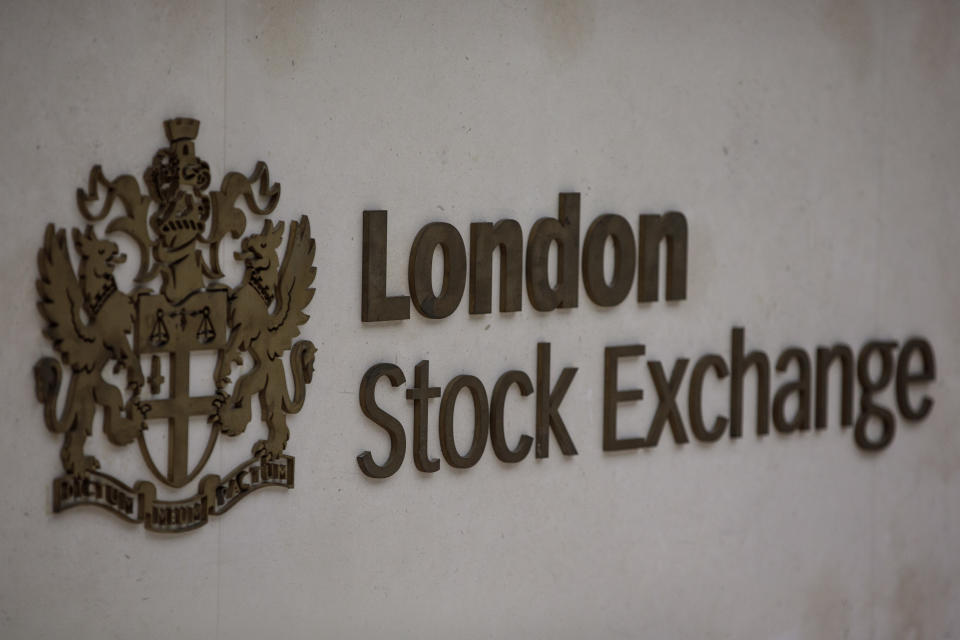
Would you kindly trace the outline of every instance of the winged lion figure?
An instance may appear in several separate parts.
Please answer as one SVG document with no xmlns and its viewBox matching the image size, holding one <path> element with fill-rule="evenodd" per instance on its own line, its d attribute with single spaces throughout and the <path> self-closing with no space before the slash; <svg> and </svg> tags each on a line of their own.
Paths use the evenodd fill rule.
<svg viewBox="0 0 960 640">
<path fill-rule="evenodd" d="M 44 331 L 72 372 L 61 414 L 57 415 L 58 398 L 63 375 L 60 362 L 54 358 L 42 358 L 34 367 L 37 397 L 44 406 L 45 424 L 51 432 L 65 434 L 60 456 L 66 472 L 80 476 L 100 466 L 94 456 L 85 456 L 83 450 L 86 438 L 92 434 L 92 422 L 97 405 L 104 409 L 104 431 L 111 442 L 119 446 L 133 442 L 145 427 L 145 415 L 150 406 L 139 403 L 139 391 L 144 382 L 139 359 L 133 352 L 127 337 L 134 327 L 134 304 L 131 298 L 117 289 L 113 274 L 116 265 L 125 259 L 114 242 L 98 238 L 90 225 L 83 233 L 73 228 L 72 238 L 79 257 L 79 275 L 73 270 L 64 229 L 57 229 L 51 224 L 46 229 L 43 247 L 38 256 L 40 277 L 37 281 L 40 312 L 48 324 Z M 116 360 L 115 373 L 124 368 L 132 393 L 128 401 L 124 403 L 122 391 L 102 378 L 103 369 L 110 360 Z"/>
<path fill-rule="evenodd" d="M 243 281 L 229 296 L 228 325 L 231 331 L 227 346 L 220 352 L 214 376 L 218 391 L 215 413 L 210 418 L 225 434 L 233 436 L 242 433 L 251 419 L 251 398 L 258 393 L 263 420 L 267 423 L 268 437 L 254 444 L 253 454 L 276 458 L 281 454 L 289 437 L 285 414 L 299 412 L 305 399 L 305 386 L 312 380 L 315 346 L 309 341 L 292 342 L 300 333 L 299 327 L 309 319 L 303 310 L 313 297 L 315 241 L 311 237 L 308 217 L 302 216 L 299 221 L 291 222 L 283 264 L 280 266 L 277 250 L 283 239 L 284 223 L 274 224 L 267 219 L 261 232 L 243 239 L 240 252 L 234 254 L 246 266 Z M 232 366 L 243 363 L 241 352 L 248 352 L 254 365 L 239 378 L 229 396 L 224 391 Z M 294 397 L 289 396 L 282 355 L 290 349 L 290 367 L 294 382 Z"/>
</svg>

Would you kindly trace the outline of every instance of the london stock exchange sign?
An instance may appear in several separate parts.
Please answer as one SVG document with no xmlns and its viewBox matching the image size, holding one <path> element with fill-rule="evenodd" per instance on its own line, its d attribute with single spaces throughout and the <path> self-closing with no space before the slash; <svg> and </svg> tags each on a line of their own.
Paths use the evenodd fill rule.
<svg viewBox="0 0 960 640">
<path fill-rule="evenodd" d="M 270 183 L 267 166 L 260 161 L 249 177 L 237 172 L 226 173 L 218 190 L 210 192 L 210 167 L 194 153 L 199 122 L 186 117 L 164 122 L 168 146 L 157 151 L 143 175 L 147 195 L 131 174 L 108 180 L 98 165 L 91 170 L 87 190 L 78 189 L 78 208 L 87 225 L 69 231 L 48 225 L 39 254 L 39 309 L 47 324 L 44 332 L 60 358 L 44 357 L 35 364 L 36 391 L 48 430 L 64 436 L 60 455 L 65 473 L 53 482 L 53 511 L 84 505 L 98 506 L 156 532 L 182 532 L 202 526 L 213 515 L 222 514 L 252 491 L 266 486 L 294 487 L 294 458 L 284 453 L 288 438 L 287 415 L 301 410 L 313 371 L 315 345 L 305 340 L 294 342 L 308 317 L 303 311 L 313 296 L 315 245 L 306 216 L 288 224 L 265 221 L 258 232 L 243 237 L 235 258 L 245 266 L 242 281 L 234 289 L 222 282 L 221 245 L 228 236 L 234 241 L 242 238 L 247 224 L 240 200 L 254 215 L 269 216 L 279 202 L 280 185 Z M 94 433 L 94 418 L 102 415 L 102 429 L 113 445 L 137 445 L 156 481 L 174 488 L 184 487 L 201 473 L 219 436 L 243 434 L 251 419 L 251 399 L 257 394 L 268 435 L 253 446 L 253 455 L 224 476 L 204 475 L 194 496 L 176 501 L 157 500 L 157 486 L 150 480 L 136 481 L 132 487 L 101 470 L 101 462 L 84 452 L 85 440 Z M 215 395 L 190 396 L 191 354 L 216 352 Z M 114 267 L 125 259 L 110 234 L 127 234 L 139 249 L 139 266 L 130 292 L 117 287 Z M 205 418 L 209 432 L 199 463 L 189 465 L 190 418 Z M 143 431 L 167 423 L 167 452 L 151 451 Z M 125 373 L 126 390 L 103 377 L 109 365 L 115 374 Z M 291 399 L 282 361 L 288 351 L 294 391 Z M 232 369 L 244 364 L 244 351 L 252 362 L 231 386 Z M 117 200 L 124 212 L 108 220 Z M 146 384 L 155 398 L 140 398 Z M 140 360 L 151 362 L 146 377 Z M 167 397 L 157 398 L 166 383 Z M 162 375 L 164 360 L 169 379 Z"/>
<path fill-rule="evenodd" d="M 65 474 L 54 480 L 53 511 L 84 505 L 99 506 L 154 531 L 175 532 L 199 527 L 259 487 L 293 487 L 294 458 L 284 453 L 289 433 L 285 417 L 302 409 L 316 351 L 310 341 L 295 342 L 313 292 L 315 247 L 306 216 L 286 226 L 265 221 L 259 233 L 245 236 L 244 206 L 255 215 L 267 216 L 277 207 L 280 191 L 260 162 L 250 176 L 228 172 L 217 191 L 210 191 L 210 170 L 193 150 L 199 122 L 184 118 L 165 122 L 169 146 L 158 151 L 143 175 L 147 196 L 132 175 L 110 181 L 94 166 L 86 191 L 78 190 L 78 206 L 88 225 L 70 231 L 49 226 L 39 256 L 40 311 L 48 323 L 45 332 L 61 359 L 43 358 L 35 366 L 36 386 L 48 429 L 63 436 L 61 455 Z M 756 380 L 755 436 L 817 433 L 828 428 L 830 405 L 861 451 L 880 452 L 890 445 L 899 426 L 895 410 L 908 425 L 928 418 L 935 400 L 920 389 L 936 379 L 934 347 L 922 336 L 868 340 L 858 349 L 839 341 L 809 349 L 790 345 L 774 357 L 747 344 L 745 327 L 733 326 L 726 358 L 717 349 L 698 358 L 677 357 L 671 366 L 640 340 L 607 346 L 602 353 L 602 451 L 654 448 L 671 437 L 677 445 L 739 439 L 747 433 L 747 376 Z M 452 224 L 436 220 L 423 226 L 412 243 L 407 267 L 409 294 L 387 294 L 387 210 L 363 211 L 359 319 L 365 323 L 404 322 L 413 309 L 437 322 L 455 313 L 469 286 L 469 314 L 492 314 L 494 252 L 500 257 L 500 312 L 521 312 L 524 287 L 535 311 L 578 308 L 581 270 L 586 294 L 597 308 L 623 304 L 635 283 L 638 304 L 658 301 L 661 245 L 666 245 L 664 297 L 677 303 L 686 299 L 688 223 L 682 211 L 638 215 L 635 226 L 616 213 L 597 215 L 580 243 L 581 196 L 560 192 L 556 216 L 537 219 L 525 237 L 518 219 L 471 223 L 469 262 L 463 236 Z M 431 384 L 429 359 L 417 361 L 406 397 L 412 404 L 406 426 L 378 402 L 378 380 L 389 379 L 379 393 L 400 393 L 408 377 L 396 362 L 377 362 L 362 375 L 357 396 L 362 413 L 389 437 L 389 454 L 379 462 L 368 449 L 356 457 L 361 473 L 376 480 L 394 476 L 411 450 L 416 470 L 432 475 L 442 467 L 429 452 L 432 439 L 451 468 L 466 469 L 478 463 L 489 441 L 500 462 L 519 463 L 530 453 L 546 459 L 552 435 L 564 456 L 577 456 L 574 425 L 563 420 L 563 399 L 589 400 L 576 387 L 577 366 L 567 366 L 553 379 L 550 341 L 537 341 L 533 376 L 516 366 L 502 374 L 491 387 L 472 374 L 459 373 L 442 388 Z M 157 485 L 146 479 L 129 486 L 99 470 L 100 464 L 83 449 L 100 415 L 107 438 L 120 447 L 137 442 L 146 466 L 162 484 L 181 489 L 200 475 L 220 434 L 235 437 L 247 429 L 255 394 L 269 435 L 254 446 L 252 455 L 225 476 L 202 475 L 197 493 L 184 500 L 157 500 Z M 534 420 L 512 447 L 506 442 L 504 413 L 507 393 L 536 397 Z M 131 237 L 141 253 L 133 290 L 121 292 L 112 273 L 122 258 L 117 245 L 103 234 Z M 647 429 L 618 425 L 618 405 L 646 397 L 658 403 Z M 217 353 L 210 394 L 191 393 L 191 358 L 196 352 Z M 241 240 L 242 281 L 234 289 L 222 283 L 221 242 Z M 468 391 L 473 405 L 473 431 L 468 448 L 455 442 L 454 415 L 461 392 Z M 646 357 L 653 395 L 619 375 L 621 360 Z M 729 389 L 728 410 L 708 418 L 703 409 L 707 377 Z M 167 423 L 166 464 L 142 432 L 161 419 Z M 431 266 L 439 248 L 444 265 L 438 294 Z M 189 455 L 191 429 L 205 448 Z M 284 359 L 288 351 L 294 394 L 289 394 Z M 432 432 L 429 400 L 440 398 Z M 612 247 L 612 275 L 604 268 L 608 244 Z M 118 199 L 124 214 L 106 220 Z M 232 368 L 248 368 L 232 383 Z M 555 283 L 547 275 L 555 258 Z M 150 399 L 140 398 L 146 384 Z"/>
</svg>

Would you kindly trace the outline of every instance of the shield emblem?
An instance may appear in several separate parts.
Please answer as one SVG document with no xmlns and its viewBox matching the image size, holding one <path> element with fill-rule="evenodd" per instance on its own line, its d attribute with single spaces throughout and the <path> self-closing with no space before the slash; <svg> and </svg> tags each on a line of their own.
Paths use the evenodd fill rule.
<svg viewBox="0 0 960 640">
<path fill-rule="evenodd" d="M 213 401 L 216 396 L 190 396 L 190 355 L 197 351 L 216 351 L 224 347 L 227 341 L 227 290 L 199 290 L 176 304 L 172 304 L 162 295 L 143 295 L 138 299 L 135 335 L 135 350 L 138 355 L 154 354 L 154 361 L 165 354 L 169 360 L 169 394 L 167 398 L 151 399 L 147 420 L 151 422 L 165 420 L 168 425 L 168 433 L 165 472 L 150 451 L 143 434 L 139 435 L 139 447 L 146 463 L 155 476 L 163 483 L 176 488 L 182 487 L 194 478 L 204 466 L 211 454 L 219 432 L 215 425 L 210 425 L 204 452 L 194 467 L 188 469 L 189 423 L 191 417 L 208 416 L 214 412 Z M 151 374 L 150 384 L 158 387 L 162 381 L 157 370 Z"/>
</svg>

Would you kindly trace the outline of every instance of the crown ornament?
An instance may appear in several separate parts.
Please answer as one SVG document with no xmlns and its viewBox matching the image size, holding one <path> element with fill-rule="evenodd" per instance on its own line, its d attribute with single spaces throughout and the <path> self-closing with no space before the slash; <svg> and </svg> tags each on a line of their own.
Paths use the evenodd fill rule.
<svg viewBox="0 0 960 640">
<path fill-rule="evenodd" d="M 123 232 L 136 242 L 140 251 L 140 260 L 135 282 L 145 284 L 159 277 L 163 280 L 161 291 L 171 302 L 177 302 L 209 280 L 223 278 L 220 259 L 220 245 L 227 235 L 237 240 L 246 230 L 246 217 L 236 205 L 241 198 L 251 213 L 265 217 L 277 207 L 280 195 L 280 184 L 270 182 L 269 170 L 265 162 L 258 162 L 250 176 L 237 172 L 226 172 L 218 190 L 211 190 L 211 173 L 209 164 L 196 154 L 195 142 L 201 123 L 194 118 L 178 117 L 164 121 L 163 127 L 169 145 L 158 150 L 142 174 L 147 193 L 142 193 L 139 182 L 131 175 L 122 175 L 112 180 L 107 179 L 100 165 L 93 166 L 86 189 L 77 189 L 77 202 L 81 215 L 92 224 L 107 217 L 119 199 L 125 214 L 114 219 L 107 225 L 107 232 Z M 99 211 L 92 209 L 100 201 Z"/>
</svg>

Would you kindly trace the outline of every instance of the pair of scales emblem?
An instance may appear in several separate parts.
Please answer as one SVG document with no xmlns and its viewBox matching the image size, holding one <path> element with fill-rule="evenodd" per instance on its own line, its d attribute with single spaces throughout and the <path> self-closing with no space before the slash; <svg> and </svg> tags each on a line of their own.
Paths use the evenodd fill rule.
<svg viewBox="0 0 960 640">
<path fill-rule="evenodd" d="M 200 122 L 186 117 L 164 122 L 168 145 L 158 150 L 141 177 L 147 193 L 132 174 L 108 180 L 98 165 L 91 170 L 87 189 L 77 189 L 78 208 L 87 225 L 70 231 L 48 225 L 39 255 L 39 309 L 46 322 L 44 333 L 59 356 L 41 358 L 34 367 L 36 391 L 48 430 L 64 436 L 60 455 L 65 473 L 53 481 L 54 512 L 82 505 L 98 506 L 156 532 L 179 532 L 194 529 L 230 508 L 251 491 L 268 486 L 294 487 L 294 458 L 285 453 L 289 432 L 286 416 L 301 411 L 312 376 L 316 349 L 309 340 L 296 340 L 309 316 L 303 311 L 313 296 L 315 244 L 306 215 L 288 224 L 265 219 L 259 231 L 246 235 L 247 214 L 267 218 L 279 203 L 280 185 L 270 182 L 268 167 L 260 161 L 250 175 L 229 171 L 213 191 L 209 166 L 194 151 Z M 239 436 L 251 421 L 251 400 L 257 396 L 268 435 L 253 446 L 253 455 L 224 476 L 209 474 L 200 479 L 196 495 L 180 500 L 159 500 L 152 480 L 139 480 L 131 486 L 100 470 L 100 461 L 83 451 L 99 407 L 107 440 L 121 447 L 137 442 L 154 480 L 174 488 L 184 487 L 201 473 L 220 435 Z M 191 353 L 215 351 L 214 395 L 190 396 Z M 134 289 L 120 290 L 113 271 L 125 258 L 109 235 L 127 235 L 140 249 Z M 243 279 L 234 287 L 224 283 L 220 260 L 221 244 L 240 241 L 240 251 L 233 255 L 244 267 Z M 198 463 L 188 465 L 189 423 L 193 417 L 206 417 L 210 434 Z M 166 455 L 156 458 L 142 432 L 163 420 L 168 430 Z M 163 389 L 162 357 L 169 359 L 169 397 L 144 399 L 140 393 L 147 384 L 155 397 Z M 103 378 L 104 368 L 112 362 L 114 373 L 125 372 L 127 384 L 124 390 Z M 283 364 L 286 355 L 293 380 L 292 396 Z M 152 362 L 146 379 L 141 369 L 141 356 Z M 108 220 L 117 202 L 122 212 Z M 253 363 L 235 375 L 247 360 Z"/>
<path fill-rule="evenodd" d="M 186 330 L 189 317 L 200 315 L 202 319 L 196 333 L 197 342 L 207 344 L 213 341 L 217 334 L 210 320 L 210 306 L 204 306 L 199 313 L 195 311 L 189 313 L 183 308 L 177 313 L 170 313 L 169 318 L 179 318 L 179 330 Z M 170 334 L 165 321 L 165 313 L 158 309 L 155 322 L 149 336 L 151 344 L 157 347 L 162 347 L 170 341 Z M 153 362 L 159 362 L 158 358 Z"/>
</svg>

